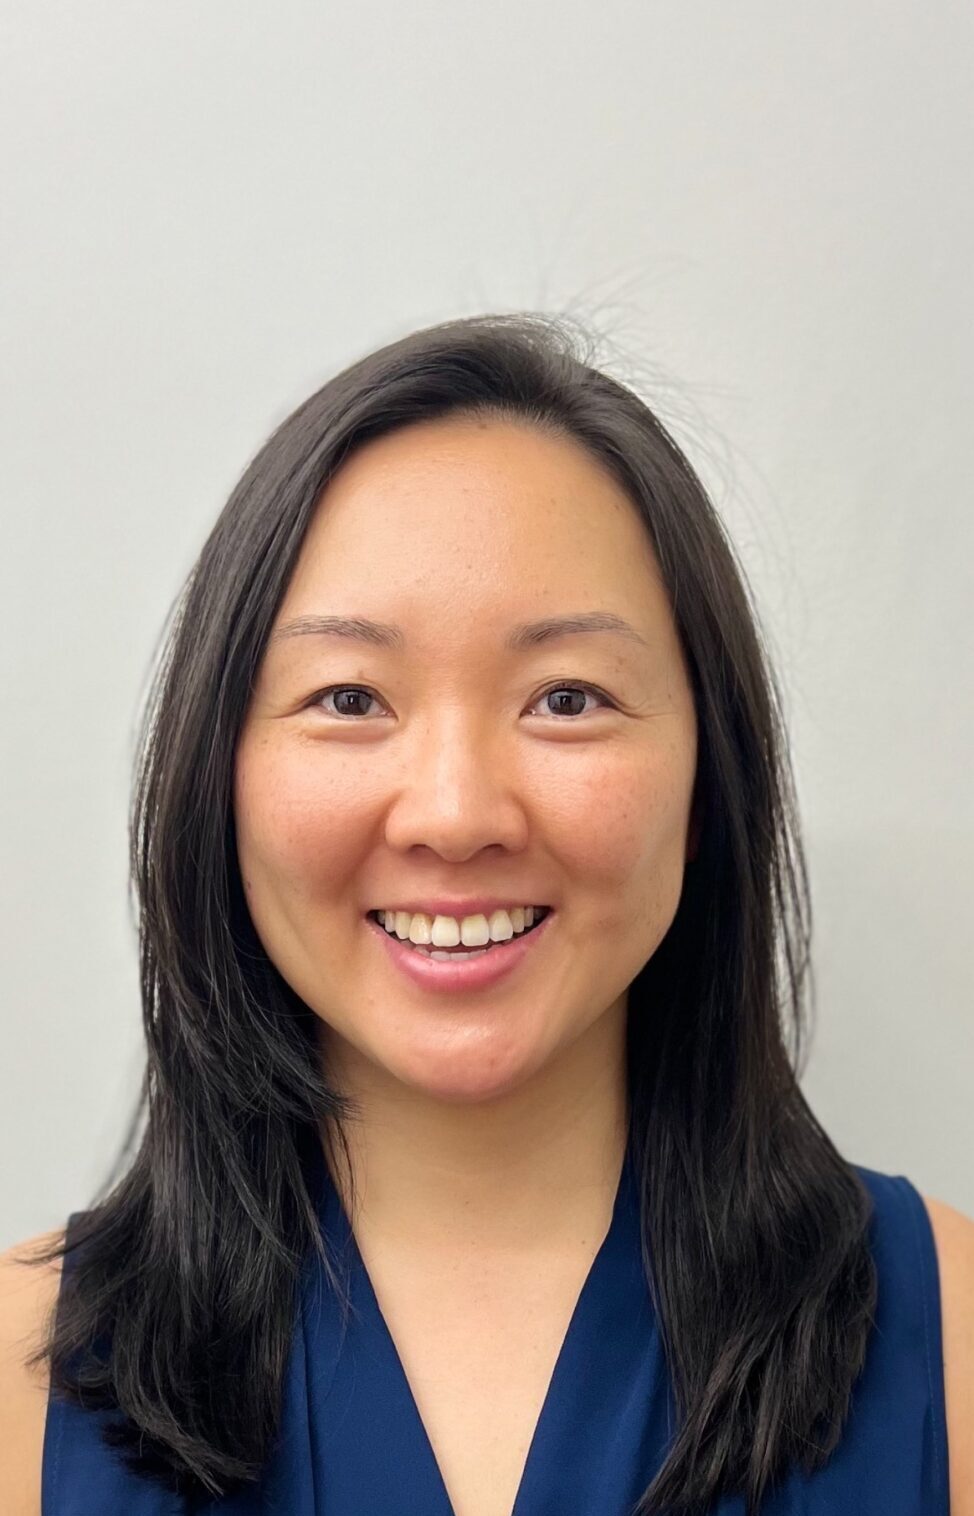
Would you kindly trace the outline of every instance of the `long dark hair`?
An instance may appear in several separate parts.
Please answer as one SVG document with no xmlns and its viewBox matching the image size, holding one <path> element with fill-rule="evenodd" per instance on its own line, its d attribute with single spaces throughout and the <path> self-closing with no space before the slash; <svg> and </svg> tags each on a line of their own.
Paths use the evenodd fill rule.
<svg viewBox="0 0 974 1516">
<path fill-rule="evenodd" d="M 837 1446 L 865 1354 L 876 1294 L 868 1190 L 817 1122 L 798 1087 L 811 1001 L 809 892 L 780 697 L 742 571 L 698 475 L 646 402 L 590 362 L 592 335 L 566 317 L 514 313 L 448 321 L 409 335 L 354 363 L 299 406 L 256 453 L 220 514 L 176 604 L 145 712 L 131 816 L 131 866 L 138 906 L 146 1071 L 125 1148 L 132 1161 L 76 1219 L 60 1301 L 32 1363 L 49 1360 L 52 1389 L 81 1405 L 117 1410 L 106 1435 L 136 1472 L 201 1499 L 259 1479 L 277 1430 L 301 1264 L 315 1248 L 333 1288 L 341 1288 L 320 1233 L 312 1164 L 355 1112 L 324 1080 L 312 1014 L 270 963 L 249 920 L 238 872 L 232 803 L 234 749 L 269 632 L 324 486 L 351 449 L 396 428 L 446 414 L 513 417 L 580 441 L 628 494 L 655 548 L 691 674 L 700 732 L 695 800 L 703 826 L 671 929 L 629 988 L 628 1072 L 633 1144 L 643 1210 L 644 1256 L 680 1417 L 666 1460 L 640 1502 L 639 1514 L 703 1512 L 722 1493 L 743 1492 L 750 1512 L 793 1463 L 812 1473 Z M 32 1258 L 49 1262 L 67 1252 L 64 1241 Z"/>
</svg>

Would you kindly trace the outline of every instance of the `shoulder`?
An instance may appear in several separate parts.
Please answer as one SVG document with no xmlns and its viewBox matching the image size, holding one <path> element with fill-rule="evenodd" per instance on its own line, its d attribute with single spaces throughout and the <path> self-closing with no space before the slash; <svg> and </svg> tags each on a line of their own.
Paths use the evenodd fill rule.
<svg viewBox="0 0 974 1516">
<path fill-rule="evenodd" d="M 922 1199 L 930 1220 L 938 1261 L 943 1331 L 944 1374 L 950 1483 L 950 1509 L 953 1516 L 974 1516 L 974 1220 L 938 1199 L 923 1195 Z"/>
<path fill-rule="evenodd" d="M 0 1446 L 5 1451 L 0 1461 L 0 1509 L 9 1516 L 41 1516 L 41 1474 L 48 1391 L 47 1365 L 31 1369 L 25 1361 L 41 1344 L 49 1316 L 57 1301 L 61 1274 L 61 1260 L 33 1265 L 26 1261 L 38 1250 L 63 1241 L 64 1229 L 34 1236 L 0 1254 Z"/>
</svg>

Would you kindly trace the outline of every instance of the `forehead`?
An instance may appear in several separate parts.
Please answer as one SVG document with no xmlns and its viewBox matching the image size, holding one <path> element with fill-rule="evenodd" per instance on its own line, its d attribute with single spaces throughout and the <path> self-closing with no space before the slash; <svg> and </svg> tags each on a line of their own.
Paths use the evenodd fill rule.
<svg viewBox="0 0 974 1516">
<path fill-rule="evenodd" d="M 515 421 L 448 418 L 411 425 L 364 445 L 343 464 L 322 493 L 277 621 L 300 615 L 342 611 L 351 603 L 381 619 L 402 620 L 405 615 L 451 633 L 472 622 L 504 632 L 518 619 L 570 610 L 610 610 L 631 620 L 667 614 L 668 607 L 648 532 L 626 492 L 580 443 Z"/>
<path fill-rule="evenodd" d="M 634 510 L 625 493 L 593 455 L 573 438 L 555 435 L 527 423 L 499 418 L 447 418 L 410 425 L 360 447 L 338 470 L 320 500 L 332 522 L 356 509 L 359 515 L 395 519 L 408 507 L 407 524 L 419 527 L 443 514 L 472 531 L 502 525 L 545 528 L 554 521 L 575 518 L 581 523 L 597 518 L 597 508 L 629 515 Z"/>
</svg>

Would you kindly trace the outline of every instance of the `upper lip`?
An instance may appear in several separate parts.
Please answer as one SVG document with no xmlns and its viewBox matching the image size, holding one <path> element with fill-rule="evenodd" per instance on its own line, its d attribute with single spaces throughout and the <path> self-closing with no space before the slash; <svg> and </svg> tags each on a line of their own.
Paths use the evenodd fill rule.
<svg viewBox="0 0 974 1516">
<path fill-rule="evenodd" d="M 511 895 L 504 897 L 472 897 L 462 900 L 452 900 L 441 898 L 385 903 L 372 908 L 376 910 L 399 911 L 432 916 L 440 915 L 452 917 L 460 921 L 465 917 L 481 914 L 488 916 L 495 910 L 508 909 L 514 906 L 539 905 L 543 903 L 520 895 Z"/>
</svg>

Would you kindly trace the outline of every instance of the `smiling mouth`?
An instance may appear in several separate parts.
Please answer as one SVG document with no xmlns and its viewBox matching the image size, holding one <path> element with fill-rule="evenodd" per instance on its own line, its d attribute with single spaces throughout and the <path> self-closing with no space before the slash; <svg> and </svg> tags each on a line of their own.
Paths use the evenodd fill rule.
<svg viewBox="0 0 974 1516">
<path fill-rule="evenodd" d="M 552 907 L 545 907 L 535 918 L 532 926 L 503 941 L 494 942 L 473 946 L 468 946 L 461 943 L 453 947 L 439 947 L 432 944 L 414 944 L 407 938 L 400 938 L 396 932 L 387 930 L 381 921 L 377 910 L 368 912 L 367 917 L 391 938 L 405 948 L 411 948 L 424 956 L 444 954 L 463 958 L 485 953 L 494 948 L 505 947 L 526 937 L 536 930 L 552 912 Z"/>
</svg>

